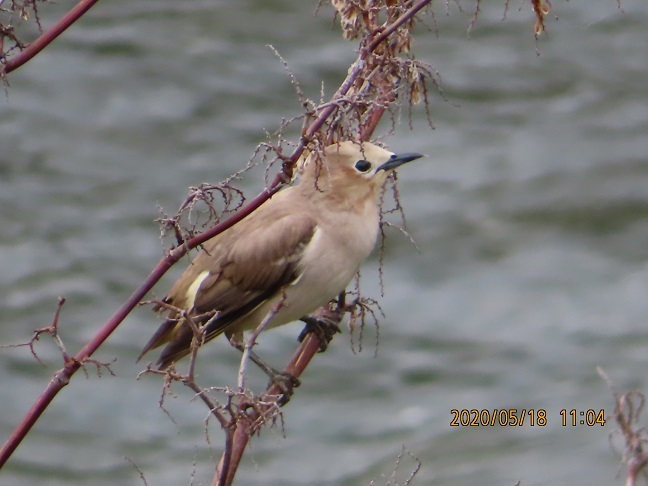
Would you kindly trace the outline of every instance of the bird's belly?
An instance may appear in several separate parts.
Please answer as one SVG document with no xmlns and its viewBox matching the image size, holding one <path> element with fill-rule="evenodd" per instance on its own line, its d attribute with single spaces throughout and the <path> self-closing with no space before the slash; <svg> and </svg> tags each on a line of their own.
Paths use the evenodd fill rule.
<svg viewBox="0 0 648 486">
<path fill-rule="evenodd" d="M 320 307 L 326 304 L 344 290 L 356 271 L 349 275 L 347 271 L 337 275 L 332 279 L 325 279 L 315 275 L 304 275 L 296 284 L 286 287 L 282 293 L 260 305 L 256 310 L 246 316 L 236 328 L 241 331 L 254 330 L 270 313 L 274 313 L 264 329 L 269 329 L 295 321 L 311 313 Z"/>
<path fill-rule="evenodd" d="M 373 228 L 364 228 L 360 225 L 354 226 L 358 234 L 346 234 L 346 241 L 339 241 L 329 236 L 330 232 L 318 229 L 312 243 L 306 250 L 301 263 L 302 274 L 280 294 L 262 304 L 239 323 L 238 330 L 251 330 L 256 328 L 270 312 L 275 312 L 264 329 L 272 328 L 298 320 L 326 304 L 344 290 L 357 272 L 361 264 L 373 249 L 377 227 Z"/>
<path fill-rule="evenodd" d="M 343 291 L 357 272 L 357 266 L 352 265 L 342 266 L 333 262 L 325 262 L 315 271 L 305 270 L 298 280 L 286 287 L 282 293 L 265 302 L 254 311 L 246 316 L 237 326 L 237 330 L 243 331 L 255 329 L 270 313 L 274 313 L 264 329 L 269 329 L 295 321 L 311 313 L 320 307 L 325 305 Z"/>
</svg>

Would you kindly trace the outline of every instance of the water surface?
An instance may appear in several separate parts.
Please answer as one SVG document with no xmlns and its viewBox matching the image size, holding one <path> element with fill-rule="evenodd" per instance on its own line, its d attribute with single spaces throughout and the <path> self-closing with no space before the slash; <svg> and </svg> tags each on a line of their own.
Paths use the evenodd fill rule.
<svg viewBox="0 0 648 486">
<path fill-rule="evenodd" d="M 530 7 L 511 5 L 503 22 L 504 5 L 486 5 L 468 37 L 469 14 L 440 3 L 416 35 L 415 52 L 439 73 L 445 97 L 432 95 L 433 132 L 428 128 L 422 108 L 414 109 L 411 131 L 405 117 L 388 143 L 396 151 L 419 151 L 431 156 L 401 170 L 400 187 L 410 232 L 419 250 L 394 231 L 389 234 L 384 266 L 385 295 L 381 298 L 375 257 L 364 266 L 362 289 L 383 306 L 377 357 L 375 329 L 367 328 L 361 354 L 353 352 L 347 332 L 311 365 L 285 414 L 285 426 L 267 430 L 255 439 L 238 476 L 238 484 L 386 484 L 403 445 L 423 463 L 415 484 L 623 484 L 608 437 L 615 425 L 563 427 L 559 410 L 613 409 L 612 394 L 595 370 L 602 366 L 621 389 L 646 389 L 648 288 L 648 5 L 635 0 L 622 2 L 622 13 L 614 1 L 553 3 L 558 17 L 547 19 L 548 33 L 535 45 Z M 0 344 L 20 342 L 51 321 L 58 295 L 66 298 L 60 333 L 70 351 L 78 350 L 143 279 L 163 253 L 155 218 L 176 211 L 190 185 L 221 180 L 242 167 L 264 135 L 301 110 L 284 68 L 266 44 L 272 44 L 286 60 L 310 97 L 333 92 L 355 56 L 355 46 L 342 40 L 327 7 L 314 16 L 314 2 L 103 2 L 42 54 L 10 76 L 10 89 L 0 104 L 0 309 Z M 145 308 L 133 313 L 96 356 L 111 362 L 115 376 L 79 373 L 58 397 L 2 472 L 2 485 L 142 484 L 134 462 L 152 485 L 208 484 L 223 439 L 213 422 L 208 445 L 204 431 L 205 407 L 179 386 L 165 403 L 175 423 L 158 406 L 162 383 L 153 377 L 135 380 L 142 367 L 133 361 L 159 321 Z M 6 437 L 61 364 L 59 352 L 44 338 L 36 347 L 46 366 L 39 365 L 25 348 L 0 350 L 0 437 Z M 547 410 L 546 427 L 450 427 L 451 409 L 504 409 Z M 199 379 L 214 385 L 234 384 L 239 356 L 223 340 L 205 350 Z M 263 355 L 279 366 L 294 348 L 298 325 L 267 333 L 262 340 Z M 251 171 L 239 185 L 251 197 L 264 185 L 264 170 Z M 403 483 L 415 463 L 406 454 L 396 476 Z M 62 5 L 42 9 L 43 24 L 49 25 Z M 175 268 L 155 292 L 161 296 L 180 270 Z"/>
</svg>

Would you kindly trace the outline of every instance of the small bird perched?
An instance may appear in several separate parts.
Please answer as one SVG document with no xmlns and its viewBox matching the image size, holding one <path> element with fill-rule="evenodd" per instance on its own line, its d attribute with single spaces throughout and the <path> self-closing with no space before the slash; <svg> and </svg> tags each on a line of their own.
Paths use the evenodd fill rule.
<svg viewBox="0 0 648 486">
<path fill-rule="evenodd" d="M 173 286 L 163 301 L 169 306 L 157 305 L 156 310 L 179 308 L 203 331 L 203 344 L 223 333 L 231 340 L 241 341 L 243 331 L 253 330 L 265 319 L 269 319 L 265 329 L 279 326 L 300 319 L 327 303 L 345 289 L 374 247 L 379 227 L 378 195 L 390 172 L 405 163 L 423 157 L 416 153 L 394 154 L 370 143 L 345 141 L 327 147 L 321 160 L 312 155 L 301 164 L 297 183 L 273 195 L 271 199 L 236 224 L 206 242 L 197 256 Z M 194 331 L 181 312 L 170 310 L 167 318 L 143 349 L 142 354 L 168 342 L 157 362 L 162 369 L 190 353 Z"/>
</svg>

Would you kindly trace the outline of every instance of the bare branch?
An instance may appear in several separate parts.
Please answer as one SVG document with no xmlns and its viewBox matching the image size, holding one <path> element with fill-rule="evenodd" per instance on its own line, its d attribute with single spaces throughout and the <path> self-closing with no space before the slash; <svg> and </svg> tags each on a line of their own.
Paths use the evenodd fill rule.
<svg viewBox="0 0 648 486">
<path fill-rule="evenodd" d="M 245 378 L 247 365 L 249 361 L 251 352 L 253 347 L 256 343 L 256 340 L 261 332 L 267 327 L 272 319 L 285 304 L 285 294 L 282 298 L 265 317 L 257 327 L 250 335 L 245 343 L 238 374 L 238 386 L 242 391 L 245 387 Z"/>
<path fill-rule="evenodd" d="M 0 451 L 0 467 L 4 464 L 52 400 L 78 370 L 95 352 L 168 270 L 190 250 L 219 234 L 249 215 L 292 179 L 295 164 L 305 152 L 317 153 L 330 143 L 344 138 L 357 140 L 370 138 L 385 108 L 401 101 L 398 87 L 404 79 L 412 80 L 411 63 L 405 63 L 398 57 L 409 52 L 414 15 L 429 4 L 432 0 L 419 0 L 415 2 L 401 0 L 390 2 L 386 14 L 387 20 L 382 23 L 375 7 L 369 6 L 360 10 L 362 38 L 358 57 L 349 70 L 345 79 L 329 102 L 306 113 L 302 136 L 294 145 L 291 155 L 284 154 L 281 145 L 267 144 L 281 162 L 281 169 L 262 192 L 226 219 L 218 222 L 206 231 L 194 235 L 194 229 L 183 230 L 176 217 L 166 218 L 164 224 L 175 232 L 178 245 L 167 252 L 142 283 L 87 344 L 58 371 Z M 97 1 L 86 0 L 81 2 L 56 25 L 18 55 L 1 66 L 1 74 L 10 72 L 27 61 Z M 309 333 L 286 370 L 297 377 L 321 346 L 318 338 Z M 193 190 L 180 211 L 193 208 L 196 202 L 210 204 L 211 200 L 204 187 Z M 237 438 L 244 434 L 241 429 L 256 430 L 257 425 L 267 420 L 268 414 L 257 414 L 254 422 L 237 424 L 231 440 L 238 448 Z M 230 198 L 232 187 L 215 186 L 210 189 L 221 192 L 226 205 L 236 198 Z M 281 392 L 276 385 L 266 390 L 267 396 L 280 396 Z M 408 86 L 419 86 L 419 80 L 407 82 Z M 417 96 L 411 95 L 404 101 L 414 101 Z M 191 372 L 186 380 L 191 385 L 193 377 Z M 219 219 L 222 214 L 216 211 L 212 215 Z M 234 461 L 227 470 L 235 471 Z M 359 8 L 357 2 L 348 2 L 355 8 Z M 349 19 L 341 15 L 343 22 Z M 202 392 L 197 395 L 204 399 Z"/>
<path fill-rule="evenodd" d="M 62 33 L 88 11 L 99 0 L 82 0 L 74 7 L 53 26 L 39 37 L 33 42 L 27 46 L 22 46 L 19 54 L 12 58 L 7 60 L 3 55 L 0 59 L 0 79 L 4 79 L 6 75 L 13 71 L 27 62 L 49 45 L 52 41 Z M 31 3 L 37 16 L 37 11 L 35 5 L 35 1 Z"/>
</svg>

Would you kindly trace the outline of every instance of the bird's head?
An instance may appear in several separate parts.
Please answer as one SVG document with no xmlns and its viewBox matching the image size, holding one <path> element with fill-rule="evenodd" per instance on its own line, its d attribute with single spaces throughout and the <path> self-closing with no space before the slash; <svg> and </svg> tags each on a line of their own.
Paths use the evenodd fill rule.
<svg viewBox="0 0 648 486">
<path fill-rule="evenodd" d="M 422 157 L 419 153 L 411 153 L 395 154 L 368 142 L 359 143 L 344 141 L 324 148 L 324 158 L 309 157 L 301 167 L 303 182 L 314 182 L 317 188 L 326 193 L 330 190 L 337 191 L 364 193 L 367 188 L 376 195 L 391 172 L 403 164 Z"/>
</svg>

